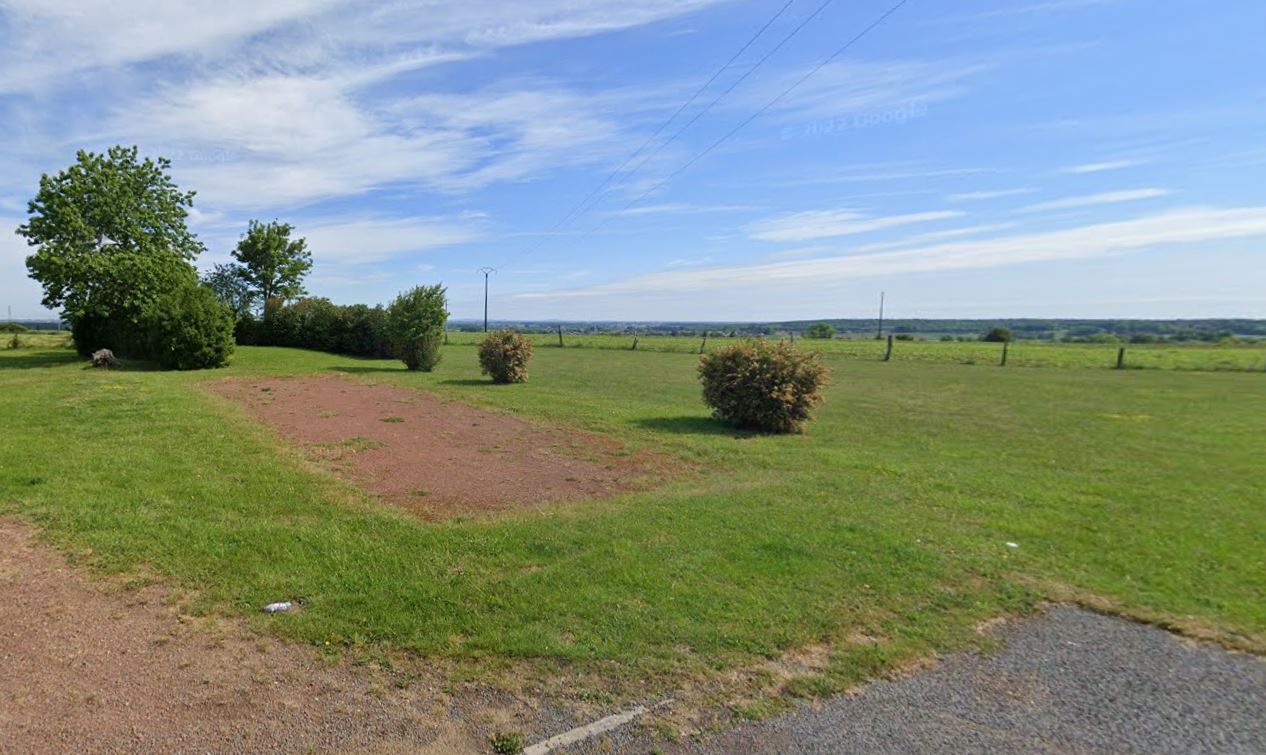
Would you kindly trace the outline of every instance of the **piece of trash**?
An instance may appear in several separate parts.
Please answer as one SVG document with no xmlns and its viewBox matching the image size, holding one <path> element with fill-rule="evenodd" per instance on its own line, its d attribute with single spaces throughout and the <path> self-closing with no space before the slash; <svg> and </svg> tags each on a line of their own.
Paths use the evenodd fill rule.
<svg viewBox="0 0 1266 755">
<path fill-rule="evenodd" d="M 1005 544 L 1007 547 L 1015 549 L 1019 547 L 1019 544 L 1014 542 L 1006 542 Z"/>
<path fill-rule="evenodd" d="M 291 610 L 294 606 L 293 602 L 289 601 L 282 602 L 277 602 L 269 604 L 263 607 L 263 611 L 267 613 L 272 613 L 285 612 Z"/>
</svg>

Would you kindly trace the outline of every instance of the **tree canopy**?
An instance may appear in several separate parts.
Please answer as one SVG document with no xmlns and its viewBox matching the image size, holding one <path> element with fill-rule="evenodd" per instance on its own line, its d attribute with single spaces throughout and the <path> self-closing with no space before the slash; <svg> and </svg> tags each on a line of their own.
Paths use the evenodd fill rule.
<svg viewBox="0 0 1266 755">
<path fill-rule="evenodd" d="M 236 270 L 242 279 L 257 293 L 259 300 L 267 305 L 270 300 L 277 299 L 284 301 L 299 297 L 305 293 L 302 282 L 312 266 L 312 258 L 303 238 L 290 239 L 294 227 L 288 224 L 275 221 L 268 223 L 252 220 L 232 255 L 240 265 Z"/>
<path fill-rule="evenodd" d="M 86 318 L 138 321 L 144 309 L 165 292 L 197 279 L 191 263 L 205 247 L 186 226 L 188 208 L 193 205 L 194 192 L 181 192 L 169 176 L 170 162 L 164 158 L 140 160 L 137 147 L 114 146 L 105 154 L 79 150 L 75 164 L 55 175 L 42 175 L 37 195 L 28 204 L 29 220 L 16 230 L 37 250 L 26 261 L 31 276 L 43 286 L 45 307 L 62 308 L 71 325 Z"/>
</svg>

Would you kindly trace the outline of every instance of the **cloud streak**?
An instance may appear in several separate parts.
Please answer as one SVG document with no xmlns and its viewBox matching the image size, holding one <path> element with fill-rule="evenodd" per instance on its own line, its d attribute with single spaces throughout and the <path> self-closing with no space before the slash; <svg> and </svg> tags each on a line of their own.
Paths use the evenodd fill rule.
<svg viewBox="0 0 1266 755">
<path fill-rule="evenodd" d="M 750 238 L 762 241 L 787 242 L 799 242 L 859 234 L 907 225 L 931 222 L 959 217 L 964 213 L 956 211 L 935 211 L 876 217 L 851 209 L 839 209 L 791 213 L 750 224 L 744 227 Z"/>
<path fill-rule="evenodd" d="M 1087 225 L 1054 231 L 1013 235 L 999 238 L 917 246 L 880 253 L 674 271 L 647 274 L 587 289 L 519 294 L 518 299 L 585 299 L 597 297 L 679 295 L 689 293 L 729 291 L 736 296 L 747 290 L 765 290 L 782 286 L 827 285 L 862 277 L 920 273 L 1091 258 L 1169 245 L 1266 236 L 1266 206 L 1225 209 L 1194 207 L 1121 221 Z"/>
<path fill-rule="evenodd" d="M 1068 197 L 1031 204 L 1022 208 L 1018 211 L 1027 213 L 1088 207 L 1137 201 L 1164 196 L 1171 193 L 1168 189 L 1160 188 L 1142 188 L 1140 189 L 1115 191 Z"/>
</svg>

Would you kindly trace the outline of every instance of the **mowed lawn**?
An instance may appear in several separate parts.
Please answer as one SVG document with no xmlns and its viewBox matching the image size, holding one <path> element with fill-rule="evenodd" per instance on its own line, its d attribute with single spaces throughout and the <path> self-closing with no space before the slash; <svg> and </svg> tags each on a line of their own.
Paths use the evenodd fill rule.
<svg viewBox="0 0 1266 755">
<path fill-rule="evenodd" d="M 807 674 L 792 687 L 809 694 L 832 691 L 911 657 L 977 642 L 976 623 L 994 616 L 1030 610 L 1045 599 L 1077 599 L 1263 653 L 1266 639 L 1266 374 L 1003 368 L 907 362 L 878 363 L 827 356 L 833 379 L 819 417 L 801 437 L 739 435 L 711 421 L 700 401 L 694 355 L 539 347 L 528 384 L 496 387 L 480 379 L 473 347 L 451 346 L 434 374 L 409 374 L 398 364 L 284 349 L 241 348 L 229 369 L 200 373 L 89 370 L 67 350 L 0 351 L 0 511 L 34 521 L 53 541 L 102 570 L 158 577 L 195 595 L 190 610 L 246 615 L 261 629 L 324 646 L 399 649 L 460 658 L 559 659 L 672 684 L 676 675 L 747 665 L 798 646 L 826 643 L 833 647 L 831 668 Z M 524 512 L 427 524 L 396 512 L 314 466 L 235 405 L 200 388 L 207 379 L 330 372 L 425 390 L 539 421 L 605 432 L 636 449 L 654 449 L 675 459 L 676 475 L 651 491 Z M 300 613 L 262 617 L 261 604 L 299 595 L 307 602 Z"/>
</svg>

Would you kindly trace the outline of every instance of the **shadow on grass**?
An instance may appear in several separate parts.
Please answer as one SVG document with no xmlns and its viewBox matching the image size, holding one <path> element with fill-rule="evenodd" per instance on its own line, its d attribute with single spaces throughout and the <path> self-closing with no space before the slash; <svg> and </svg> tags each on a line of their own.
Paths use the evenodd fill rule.
<svg viewBox="0 0 1266 755">
<path fill-rule="evenodd" d="M 707 416 L 692 415 L 688 416 L 648 418 L 635 421 L 637 425 L 650 430 L 680 434 L 723 435 L 740 438 L 752 437 L 754 433 L 738 429 Z"/>
<path fill-rule="evenodd" d="M 0 370 L 9 369 L 32 369 L 54 367 L 74 363 L 82 359 L 74 351 L 39 351 L 29 352 L 20 350 L 0 351 Z"/>
<path fill-rule="evenodd" d="M 472 387 L 484 386 L 491 387 L 500 385 L 488 379 L 467 378 L 465 379 L 450 379 L 438 381 L 441 385 L 463 386 Z"/>
<path fill-rule="evenodd" d="M 402 365 L 397 367 L 376 366 L 333 366 L 325 368 L 328 371 L 355 374 L 392 373 L 404 374 L 406 371 Z"/>
</svg>

